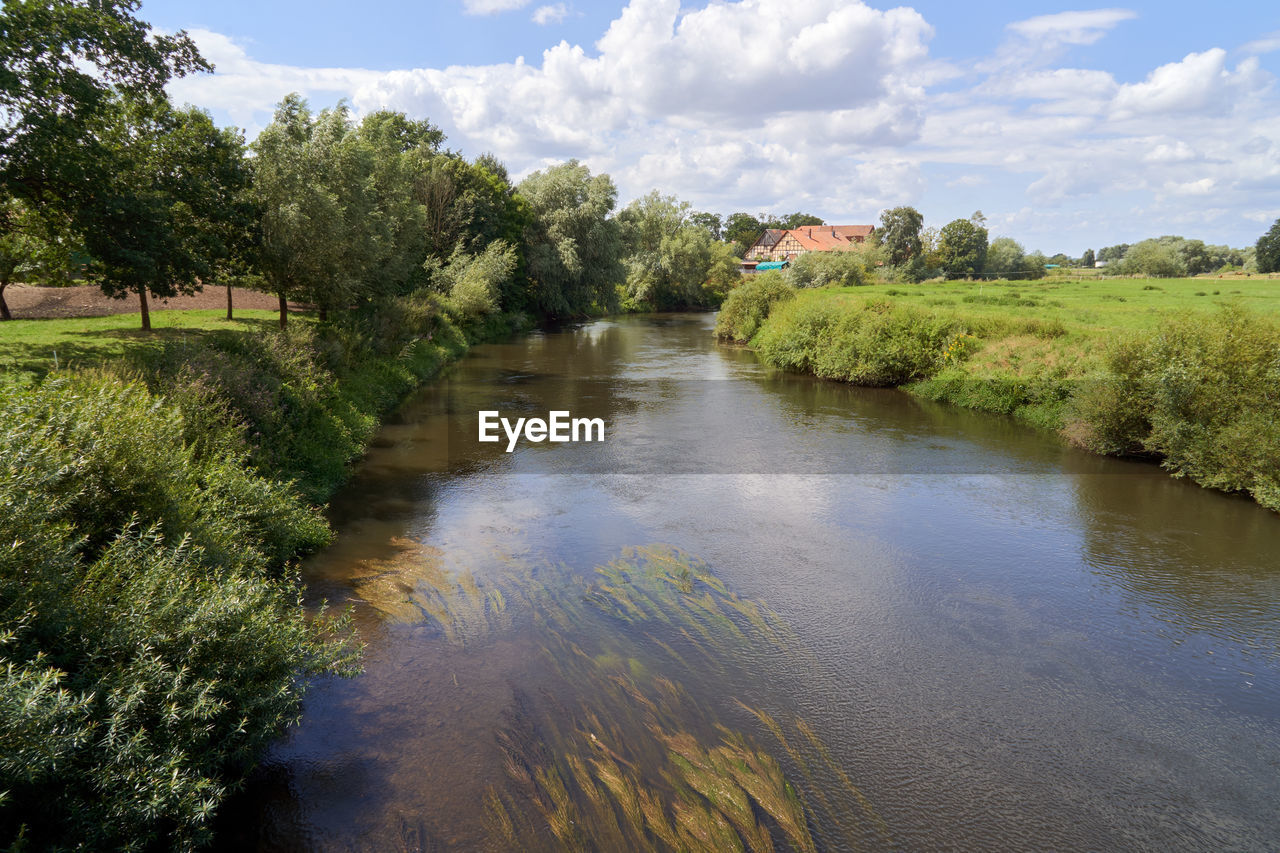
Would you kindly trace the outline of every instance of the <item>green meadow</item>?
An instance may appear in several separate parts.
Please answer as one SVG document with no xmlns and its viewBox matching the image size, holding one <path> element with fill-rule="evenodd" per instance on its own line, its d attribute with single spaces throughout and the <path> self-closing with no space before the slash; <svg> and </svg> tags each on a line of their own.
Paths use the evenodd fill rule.
<svg viewBox="0 0 1280 853">
<path fill-rule="evenodd" d="M 878 284 L 832 289 L 829 294 L 855 294 L 861 298 L 884 297 L 902 304 L 964 312 L 966 316 L 1000 318 L 1034 318 L 1059 321 L 1074 331 L 1111 332 L 1117 330 L 1154 328 L 1172 315 L 1183 312 L 1211 311 L 1224 303 L 1236 304 L 1263 314 L 1280 315 L 1280 280 L 1227 275 L 1220 278 L 1144 279 L 1126 278 L 1100 279 L 1048 278 L 1036 281 L 950 281 L 915 284 Z"/>
<path fill-rule="evenodd" d="M 224 310 L 176 310 L 151 312 L 153 332 L 139 330 L 137 315 L 132 313 L 90 318 L 11 320 L 0 325 L 0 374 L 40 377 L 55 369 L 91 367 L 127 356 L 159 351 L 172 344 L 197 343 L 212 333 L 230 331 L 263 332 L 276 327 L 278 320 L 277 312 L 265 310 L 238 310 L 234 320 L 227 321 Z M 305 315 L 294 315 L 294 319 L 307 323 L 313 322 Z"/>
<path fill-rule="evenodd" d="M 1280 434 L 1274 426 L 1280 419 L 1280 281 L 1242 278 L 1066 280 L 874 284 L 796 290 L 780 275 L 763 273 L 742 284 L 724 303 L 715 331 L 720 338 L 747 344 L 770 366 L 860 385 L 901 387 L 923 398 L 1001 414 L 1056 432 L 1072 443 L 1100 453 L 1158 458 L 1170 472 L 1225 491 L 1247 493 L 1264 505 L 1280 511 Z"/>
</svg>

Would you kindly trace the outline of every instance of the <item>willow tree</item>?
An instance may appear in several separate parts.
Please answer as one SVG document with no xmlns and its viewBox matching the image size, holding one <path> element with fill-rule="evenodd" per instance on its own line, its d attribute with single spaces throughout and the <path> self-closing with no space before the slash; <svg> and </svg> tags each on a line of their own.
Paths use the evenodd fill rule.
<svg viewBox="0 0 1280 853">
<path fill-rule="evenodd" d="M 304 98 L 293 92 L 278 105 L 273 121 L 255 140 L 253 200 L 260 214 L 259 244 L 256 251 L 257 266 L 269 288 L 279 299 L 281 329 L 287 327 L 288 300 L 301 299 L 317 305 L 323 320 L 330 310 L 349 305 L 364 294 L 367 274 L 378 258 L 377 205 L 369 183 L 374 170 L 372 150 L 359 142 L 348 108 L 342 104 L 313 116 Z"/>
<path fill-rule="evenodd" d="M 616 286 L 626 278 L 621 261 L 622 248 L 619 225 L 609 216 L 616 203 L 617 189 L 607 174 L 592 176 L 587 167 L 573 159 L 565 163 L 531 174 L 516 187 L 517 193 L 528 201 L 532 219 L 525 233 L 527 272 L 530 283 L 531 307 L 548 316 L 571 316 L 584 314 L 595 304 L 612 307 L 617 301 Z"/>
</svg>

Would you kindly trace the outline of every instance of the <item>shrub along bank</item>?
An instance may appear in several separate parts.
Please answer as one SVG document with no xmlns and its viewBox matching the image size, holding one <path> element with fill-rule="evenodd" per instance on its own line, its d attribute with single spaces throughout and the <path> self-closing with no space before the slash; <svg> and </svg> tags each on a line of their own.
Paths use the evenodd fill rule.
<svg viewBox="0 0 1280 853">
<path fill-rule="evenodd" d="M 1168 471 L 1209 487 L 1248 494 L 1267 508 L 1280 508 L 1280 324 L 1238 306 L 1172 316 L 1153 328 L 1122 330 L 1086 328 L 1049 315 L 1031 317 L 926 305 L 870 293 L 866 296 L 823 290 L 798 292 L 762 276 L 738 288 L 725 302 L 715 330 L 719 338 L 748 344 L 771 366 L 868 386 L 900 386 L 917 395 L 980 410 L 1005 413 L 1032 424 L 1057 431 L 1078 445 L 1102 454 L 1146 456 L 1159 459 Z"/>
<path fill-rule="evenodd" d="M 295 719 L 308 677 L 355 672 L 359 649 L 342 618 L 304 615 L 292 559 L 329 542 L 329 529 L 315 504 L 331 495 L 387 408 L 467 347 L 466 323 L 434 295 L 385 301 L 337 324 L 295 325 L 287 332 L 216 332 L 190 342 L 148 347 L 103 367 L 0 384 L 0 730 L 0 846 L 18 849 L 187 849 L 209 841 L 210 821 L 221 799 L 243 778 L 264 746 Z M 472 339 L 512 329 L 517 320 L 490 318 L 469 328 Z"/>
</svg>

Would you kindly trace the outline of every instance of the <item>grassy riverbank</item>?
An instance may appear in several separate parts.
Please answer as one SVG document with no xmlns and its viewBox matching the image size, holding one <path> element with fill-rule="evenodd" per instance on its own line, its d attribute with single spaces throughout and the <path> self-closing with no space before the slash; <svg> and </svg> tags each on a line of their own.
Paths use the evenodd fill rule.
<svg viewBox="0 0 1280 853">
<path fill-rule="evenodd" d="M 1008 414 L 1036 426 L 1057 431 L 1072 442 L 1100 453 L 1157 457 L 1171 473 L 1220 490 L 1247 492 L 1265 507 L 1280 508 L 1280 285 L 1266 280 L 1207 279 L 940 283 L 795 291 L 763 274 L 737 290 L 726 303 L 716 330 L 719 337 L 751 345 L 768 365 L 862 385 L 901 386 L 914 394 L 975 409 Z"/>
<path fill-rule="evenodd" d="M 422 295 L 381 303 L 323 325 L 297 316 L 286 333 L 252 314 L 230 323 L 209 312 L 157 312 L 155 335 L 120 327 L 121 319 L 7 321 L 0 348 L 0 543 L 0 605 L 0 814 L 0 846 L 35 850 L 62 846 L 191 848 L 208 840 L 211 815 L 269 742 L 297 718 L 307 678 L 355 671 L 359 650 L 342 619 L 304 616 L 293 560 L 328 543 L 330 533 L 318 506 L 341 484 L 387 409 L 476 341 L 512 331 L 520 321 L 505 316 L 471 327 L 439 297 Z"/>
</svg>

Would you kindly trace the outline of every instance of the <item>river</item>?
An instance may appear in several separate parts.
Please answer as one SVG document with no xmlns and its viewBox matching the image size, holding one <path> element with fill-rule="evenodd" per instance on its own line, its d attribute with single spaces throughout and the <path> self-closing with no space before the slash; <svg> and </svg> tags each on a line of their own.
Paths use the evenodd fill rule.
<svg viewBox="0 0 1280 853">
<path fill-rule="evenodd" d="M 331 503 L 337 542 L 302 568 L 312 598 L 351 605 L 368 653 L 362 677 L 321 681 L 307 694 L 302 723 L 279 742 L 221 823 L 227 850 L 717 849 L 874 850 L 1267 850 L 1280 842 L 1280 518 L 1248 502 L 1173 479 L 1152 465 L 1093 457 L 1003 418 L 931 404 L 898 391 L 856 388 L 766 369 L 748 352 L 715 344 L 710 314 L 616 318 L 479 347 L 442 379 L 420 390 L 382 430 L 348 487 Z M 478 443 L 478 410 L 526 417 L 561 410 L 606 421 L 604 443 Z"/>
</svg>

